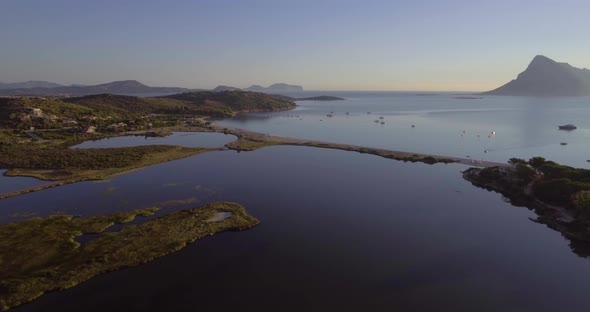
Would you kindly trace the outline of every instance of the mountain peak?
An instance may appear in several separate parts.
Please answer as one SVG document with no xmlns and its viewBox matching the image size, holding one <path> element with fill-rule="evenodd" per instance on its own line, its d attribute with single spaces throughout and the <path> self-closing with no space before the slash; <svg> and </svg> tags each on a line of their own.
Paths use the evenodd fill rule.
<svg viewBox="0 0 590 312">
<path fill-rule="evenodd" d="M 539 62 L 543 61 L 544 62 L 555 62 L 555 61 L 543 55 L 537 55 L 533 58 L 532 62 Z"/>
<path fill-rule="evenodd" d="M 516 79 L 494 90 L 483 93 L 490 95 L 505 95 L 528 96 L 585 96 L 590 95 L 590 71 L 574 67 L 566 63 L 557 62 L 543 55 L 536 55 L 524 72 L 519 74 Z"/>
<path fill-rule="evenodd" d="M 550 66 L 558 64 L 557 62 L 543 55 L 536 55 L 530 63 L 527 69 L 528 70 L 532 68 Z"/>
</svg>

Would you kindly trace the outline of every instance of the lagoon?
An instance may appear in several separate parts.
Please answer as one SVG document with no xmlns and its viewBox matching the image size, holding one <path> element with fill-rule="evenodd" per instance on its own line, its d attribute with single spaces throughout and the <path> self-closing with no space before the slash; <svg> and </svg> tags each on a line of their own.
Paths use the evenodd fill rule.
<svg viewBox="0 0 590 312">
<path fill-rule="evenodd" d="M 25 177 L 9 177 L 4 175 L 7 170 L 0 170 L 0 193 L 7 193 L 24 189 L 30 188 L 49 183 L 46 181 L 44 181 L 33 178 Z"/>
<path fill-rule="evenodd" d="M 175 132 L 170 135 L 165 137 L 130 136 L 108 138 L 92 141 L 86 141 L 80 144 L 71 147 L 83 149 L 92 148 L 111 148 L 128 147 L 150 145 L 173 145 L 187 147 L 219 148 L 232 141 L 236 140 L 236 136 L 217 133 L 180 132 Z"/>
<path fill-rule="evenodd" d="M 590 310 L 585 288 L 590 277 L 590 261 L 576 255 L 559 233 L 528 219 L 535 215 L 525 208 L 514 207 L 502 200 L 501 195 L 476 188 L 461 177 L 462 164 L 432 165 L 404 163 L 364 154 L 304 147 L 278 146 L 250 152 L 221 151 L 208 153 L 154 166 L 100 183 L 85 182 L 0 201 L 1 217 L 19 211 L 45 215 L 57 212 L 92 215 L 162 204 L 164 212 L 191 207 L 213 201 L 225 200 L 239 202 L 262 223 L 246 232 L 220 234 L 198 242 L 184 250 L 141 266 L 99 276 L 75 288 L 46 295 L 16 311 L 44 311 L 165 310 L 186 311 L 200 309 L 221 311 L 274 309 L 292 311 L 316 309 L 333 310 L 380 310 L 394 308 L 402 310 L 487 311 L 517 310 L 521 311 Z"/>
</svg>

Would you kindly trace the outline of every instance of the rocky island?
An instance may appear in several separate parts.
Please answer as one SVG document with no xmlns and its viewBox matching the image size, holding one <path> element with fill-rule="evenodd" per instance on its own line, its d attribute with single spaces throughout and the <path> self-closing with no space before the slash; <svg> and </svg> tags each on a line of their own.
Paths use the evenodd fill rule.
<svg viewBox="0 0 590 312">
<path fill-rule="evenodd" d="M 333 96 L 329 96 L 323 95 L 322 96 L 306 97 L 297 98 L 293 98 L 293 100 L 298 101 L 337 101 L 346 100 L 343 98 Z"/>
<path fill-rule="evenodd" d="M 534 157 L 527 161 L 514 158 L 510 160 L 511 166 L 496 166 L 485 168 L 470 168 L 464 172 L 464 178 L 476 186 L 500 193 L 514 205 L 527 207 L 533 210 L 539 216 L 536 221 L 542 223 L 560 232 L 571 241 L 572 249 L 578 254 L 585 257 L 590 256 L 590 170 L 574 168 L 558 164 L 540 157 Z"/>
</svg>

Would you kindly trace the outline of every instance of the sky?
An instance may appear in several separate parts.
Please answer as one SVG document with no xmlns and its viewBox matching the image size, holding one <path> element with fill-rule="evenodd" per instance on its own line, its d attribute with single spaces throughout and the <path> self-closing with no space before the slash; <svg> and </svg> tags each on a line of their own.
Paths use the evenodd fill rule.
<svg viewBox="0 0 590 312">
<path fill-rule="evenodd" d="M 44 80 L 67 84 L 96 84 L 119 80 L 134 79 L 153 86 L 212 88 L 218 85 L 245 87 L 254 84 L 267 85 L 278 82 L 302 85 L 309 90 L 399 90 L 480 91 L 492 89 L 513 79 L 538 54 L 579 67 L 590 67 L 590 0 L 502 0 L 490 1 L 468 0 L 363 0 L 290 0 L 193 0 L 158 1 L 142 0 L 0 0 L 0 82 Z"/>
</svg>

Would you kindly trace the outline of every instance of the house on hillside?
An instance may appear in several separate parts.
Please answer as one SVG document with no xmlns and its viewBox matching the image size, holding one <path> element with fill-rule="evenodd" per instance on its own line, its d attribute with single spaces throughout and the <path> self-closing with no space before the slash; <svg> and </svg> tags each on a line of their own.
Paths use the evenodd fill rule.
<svg viewBox="0 0 590 312">
<path fill-rule="evenodd" d="M 25 107 L 25 111 L 30 115 L 28 116 L 35 117 L 43 117 L 43 111 L 40 109 L 39 108 Z"/>
<path fill-rule="evenodd" d="M 72 118 L 68 117 L 64 117 L 63 116 L 62 121 L 64 124 L 68 124 L 73 125 L 78 124 L 78 122 Z"/>
<path fill-rule="evenodd" d="M 96 131 L 96 127 L 94 126 L 89 126 L 85 128 L 83 128 L 83 132 L 86 133 L 95 133 Z"/>
<path fill-rule="evenodd" d="M 127 126 L 127 124 L 120 122 L 121 123 L 112 124 L 107 127 L 108 130 L 113 131 L 120 131 L 125 130 L 125 129 Z"/>
</svg>

